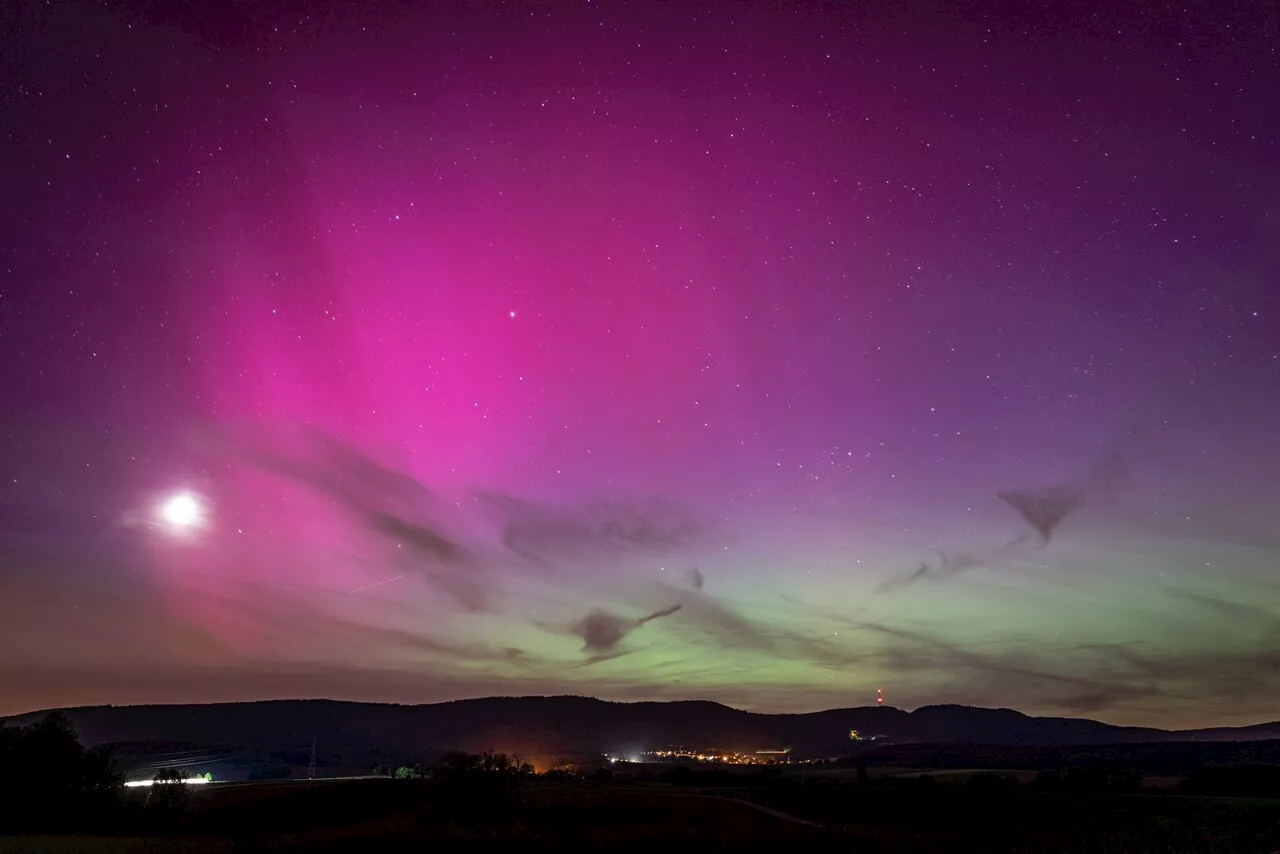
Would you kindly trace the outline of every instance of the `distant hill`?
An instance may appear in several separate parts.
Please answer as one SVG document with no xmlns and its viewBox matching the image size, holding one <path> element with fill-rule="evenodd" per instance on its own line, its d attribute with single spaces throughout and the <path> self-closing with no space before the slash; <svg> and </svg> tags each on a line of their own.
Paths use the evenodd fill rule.
<svg viewBox="0 0 1280 854">
<path fill-rule="evenodd" d="M 757 714 L 703 701 L 618 703 L 583 697 L 499 697 L 423 705 L 378 704 L 321 700 L 298 700 L 192 705 L 106 706 L 65 709 L 86 745 L 167 742 L 290 757 L 295 764 L 304 763 L 314 736 L 324 764 L 360 767 L 378 757 L 419 757 L 450 749 L 510 751 L 525 755 L 624 754 L 668 746 L 756 749 L 790 746 L 797 755 L 834 755 L 850 748 L 849 731 L 855 729 L 865 736 L 882 735 L 896 742 L 1036 747 L 1104 745 L 1181 741 L 1250 741 L 1280 738 L 1280 722 L 1247 727 L 1180 731 L 1114 726 L 1086 719 L 1033 717 L 1014 710 L 947 705 L 926 706 L 911 712 L 889 707 L 862 707 L 801 714 Z M 9 719 L 14 724 L 36 719 L 44 712 Z"/>
</svg>

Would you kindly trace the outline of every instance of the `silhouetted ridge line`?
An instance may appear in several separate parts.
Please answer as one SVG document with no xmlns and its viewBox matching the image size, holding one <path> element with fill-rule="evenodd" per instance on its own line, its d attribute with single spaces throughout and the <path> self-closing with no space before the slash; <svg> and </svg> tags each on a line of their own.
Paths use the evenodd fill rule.
<svg viewBox="0 0 1280 854">
<path fill-rule="evenodd" d="M 419 705 L 385 704 L 327 700 L 282 700 L 194 705 L 98 706 L 64 710 L 86 745 L 160 741 L 281 753 L 309 750 L 313 731 L 338 762 L 360 763 L 372 755 L 403 755 L 446 750 L 493 750 L 532 755 L 637 751 L 675 745 L 755 749 L 788 746 L 797 754 L 836 755 L 849 749 L 850 729 L 899 743 L 942 743 L 1029 746 L 1133 744 L 1147 742 L 1257 740 L 1280 737 L 1280 722 L 1245 727 L 1179 731 L 1117 726 L 1086 719 L 1034 717 L 1015 710 L 952 705 L 928 705 L 909 712 L 890 707 L 861 707 L 786 714 L 759 714 L 708 701 L 650 702 L 611 702 L 588 697 L 562 696 L 492 697 Z M 11 723 L 26 723 L 44 713 L 34 713 L 11 719 Z"/>
</svg>

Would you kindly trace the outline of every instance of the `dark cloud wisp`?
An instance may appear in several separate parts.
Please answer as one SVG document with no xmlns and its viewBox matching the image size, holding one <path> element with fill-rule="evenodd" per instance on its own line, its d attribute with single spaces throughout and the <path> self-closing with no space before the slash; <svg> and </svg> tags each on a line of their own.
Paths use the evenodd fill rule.
<svg viewBox="0 0 1280 854">
<path fill-rule="evenodd" d="M 540 503 L 498 492 L 478 491 L 477 497 L 497 519 L 502 544 L 513 553 L 533 563 L 552 565 L 567 561 L 590 560 L 606 555 L 646 553 L 669 553 L 694 547 L 714 536 L 717 526 L 713 520 L 701 518 L 690 509 L 675 501 L 652 499 L 632 502 L 614 501 L 596 501 L 576 505 Z"/>
<path fill-rule="evenodd" d="M 1031 490 L 1018 489 L 996 492 L 997 497 L 1013 508 L 1028 525 L 1039 535 L 1042 545 L 1048 545 L 1054 532 L 1069 515 L 1078 510 L 1082 502 L 1082 493 L 1072 486 L 1060 485 Z"/>
<path fill-rule="evenodd" d="M 584 643 L 583 650 L 594 658 L 609 657 L 617 653 L 621 642 L 633 631 L 652 621 L 671 615 L 682 609 L 683 605 L 677 604 L 637 618 L 624 617 L 602 609 L 594 609 L 573 627 L 573 633 L 581 638 Z"/>
</svg>

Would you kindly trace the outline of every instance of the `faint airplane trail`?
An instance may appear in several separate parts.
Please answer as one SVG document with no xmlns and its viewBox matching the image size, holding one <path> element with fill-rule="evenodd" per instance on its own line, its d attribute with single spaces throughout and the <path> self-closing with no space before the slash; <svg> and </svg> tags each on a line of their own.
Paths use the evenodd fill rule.
<svg viewBox="0 0 1280 854">
<path fill-rule="evenodd" d="M 368 590 L 407 577 L 404 575 L 400 575 L 395 577 L 386 579 L 376 582 L 348 591 L 348 594 L 353 594 Z"/>
</svg>

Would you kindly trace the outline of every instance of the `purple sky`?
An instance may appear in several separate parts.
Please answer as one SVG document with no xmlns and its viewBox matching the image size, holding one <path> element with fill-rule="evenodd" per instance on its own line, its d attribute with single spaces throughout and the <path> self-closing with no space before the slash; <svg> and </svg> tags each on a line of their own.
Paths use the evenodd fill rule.
<svg viewBox="0 0 1280 854">
<path fill-rule="evenodd" d="M 0 573 L 0 714 L 56 705 L 320 696 L 414 702 L 487 694 L 578 692 L 618 699 L 704 697 L 764 711 L 871 703 L 963 702 L 1160 725 L 1242 724 L 1273 716 L 1280 692 L 1274 649 L 1280 626 L 1280 249 L 1278 13 L 1267 4 L 895 4 L 360 4 L 344 11 L 276 1 L 159 13 L 152 4 L 22 3 L 4 31 L 7 77 L 0 112 Z M 185 493 L 197 503 L 193 525 L 165 521 L 164 503 Z"/>
</svg>

